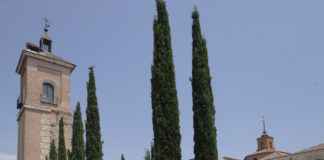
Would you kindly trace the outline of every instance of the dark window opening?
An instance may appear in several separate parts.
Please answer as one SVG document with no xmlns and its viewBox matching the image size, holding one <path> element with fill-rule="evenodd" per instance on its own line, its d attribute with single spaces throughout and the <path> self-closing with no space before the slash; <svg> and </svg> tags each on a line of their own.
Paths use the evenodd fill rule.
<svg viewBox="0 0 324 160">
<path fill-rule="evenodd" d="M 46 103 L 54 104 L 54 88 L 52 84 L 48 83 L 44 83 L 43 86 L 43 88 L 42 101 Z"/>
</svg>

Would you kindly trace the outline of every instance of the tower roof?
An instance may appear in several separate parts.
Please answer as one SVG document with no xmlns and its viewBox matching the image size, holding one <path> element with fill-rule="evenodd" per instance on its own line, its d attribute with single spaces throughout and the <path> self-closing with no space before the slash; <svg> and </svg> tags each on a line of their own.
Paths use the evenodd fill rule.
<svg viewBox="0 0 324 160">
<path fill-rule="evenodd" d="M 20 55 L 19 61 L 16 68 L 16 72 L 19 74 L 21 73 L 21 69 L 26 57 L 31 57 L 52 63 L 63 66 L 71 69 L 71 73 L 77 65 L 73 64 L 66 60 L 56 55 L 52 52 L 52 41 L 48 34 L 49 28 L 50 27 L 49 22 L 47 18 L 44 18 L 44 32 L 40 39 L 39 44 L 39 46 L 29 42 L 26 43 L 26 48 L 22 50 L 21 57 Z"/>
<path fill-rule="evenodd" d="M 20 56 L 16 69 L 16 71 L 19 75 L 21 73 L 21 69 L 24 62 L 27 57 L 32 57 L 37 59 L 42 60 L 59 65 L 69 68 L 71 68 L 71 72 L 73 71 L 76 66 L 76 65 L 58 56 L 53 53 L 48 52 L 44 52 L 41 48 L 36 45 L 29 42 L 27 43 L 26 44 L 26 48 L 22 50 L 21 56 Z"/>
</svg>

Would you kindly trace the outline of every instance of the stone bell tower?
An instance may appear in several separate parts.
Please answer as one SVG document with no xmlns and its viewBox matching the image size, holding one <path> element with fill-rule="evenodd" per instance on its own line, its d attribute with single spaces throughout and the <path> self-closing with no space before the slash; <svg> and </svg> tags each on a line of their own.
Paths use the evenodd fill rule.
<svg viewBox="0 0 324 160">
<path fill-rule="evenodd" d="M 263 118 L 262 122 L 263 126 L 263 130 L 262 135 L 258 138 L 257 139 L 257 148 L 256 152 L 253 153 L 248 155 L 243 159 L 246 160 L 259 160 L 269 155 L 274 154 L 286 154 L 285 152 L 279 151 L 276 150 L 273 143 L 274 142 L 274 138 L 269 135 L 268 134 L 266 129 L 266 125 L 264 117 Z"/>
<path fill-rule="evenodd" d="M 18 127 L 18 149 L 17 160 L 44 160 L 48 155 L 50 143 L 53 139 L 57 145 L 58 133 L 58 126 L 60 118 L 64 119 L 65 138 L 66 148 L 71 149 L 72 116 L 70 109 L 70 76 L 74 69 L 75 65 L 55 55 L 52 51 L 52 41 L 48 35 L 48 26 L 46 25 L 44 30 L 44 34 L 40 39 L 39 46 L 31 43 L 26 43 L 26 47 L 22 51 L 16 70 L 16 71 L 20 76 L 20 95 L 17 101 L 17 105 L 18 113 L 17 117 Z"/>
<path fill-rule="evenodd" d="M 263 151 L 265 150 L 270 151 L 274 151 L 275 149 L 273 143 L 274 138 L 268 135 L 266 129 L 265 121 L 263 117 L 262 124 L 263 122 L 263 130 L 262 135 L 258 138 L 257 139 L 257 151 Z"/>
</svg>

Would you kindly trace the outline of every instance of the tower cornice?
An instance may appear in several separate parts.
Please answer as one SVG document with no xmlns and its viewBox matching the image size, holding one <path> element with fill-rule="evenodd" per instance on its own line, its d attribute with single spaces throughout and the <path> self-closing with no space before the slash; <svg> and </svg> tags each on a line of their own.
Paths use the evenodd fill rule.
<svg viewBox="0 0 324 160">
<path fill-rule="evenodd" d="M 51 53 L 42 52 L 38 52 L 28 49 L 23 49 L 16 68 L 16 73 L 21 74 L 21 70 L 24 62 L 27 58 L 28 57 L 30 57 L 41 60 L 58 65 L 62 66 L 71 70 L 71 72 L 75 69 L 76 65 L 65 60 Z"/>
<path fill-rule="evenodd" d="M 17 117 L 17 121 L 18 121 L 25 110 L 32 110 L 38 112 L 51 113 L 53 112 L 59 114 L 70 116 L 72 116 L 72 113 L 69 111 L 60 110 L 51 108 L 42 108 L 29 105 L 24 105 L 24 107 L 22 107 L 22 109 L 18 112 Z"/>
</svg>

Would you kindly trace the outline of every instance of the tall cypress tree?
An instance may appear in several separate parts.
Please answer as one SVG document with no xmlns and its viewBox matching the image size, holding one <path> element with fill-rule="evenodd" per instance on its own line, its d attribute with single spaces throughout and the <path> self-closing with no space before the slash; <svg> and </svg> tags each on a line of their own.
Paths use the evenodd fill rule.
<svg viewBox="0 0 324 160">
<path fill-rule="evenodd" d="M 101 135 L 100 120 L 97 101 L 96 90 L 96 86 L 94 72 L 93 67 L 89 67 L 89 79 L 87 83 L 87 98 L 86 119 L 86 160 L 102 160 L 103 153 L 102 152 L 102 144 Z"/>
<path fill-rule="evenodd" d="M 83 127 L 82 116 L 80 107 L 80 103 L 78 101 L 73 117 L 73 125 L 72 146 L 71 159 L 69 160 L 85 160 L 85 154 L 84 137 L 84 131 Z"/>
<path fill-rule="evenodd" d="M 151 160 L 151 155 L 150 150 L 146 150 L 144 158 L 144 160 Z"/>
<path fill-rule="evenodd" d="M 151 160 L 155 160 L 155 153 L 154 144 L 151 144 L 150 155 L 151 153 Z"/>
<path fill-rule="evenodd" d="M 215 110 L 212 90 L 211 85 L 211 79 L 210 72 L 208 64 L 208 53 L 206 45 L 206 41 L 202 35 L 200 25 L 199 14 L 196 7 L 192 14 L 193 23 L 192 28 L 192 36 L 193 40 L 192 45 L 192 80 L 191 82 L 192 86 L 193 108 L 194 139 L 195 144 L 194 145 L 195 160 L 218 160 L 218 156 L 216 140 L 215 114 Z"/>
<path fill-rule="evenodd" d="M 153 28 L 154 32 L 154 43 L 153 64 L 151 69 L 152 73 L 151 85 L 152 89 L 151 93 L 152 105 L 152 115 L 154 138 L 154 160 L 181 160 L 181 146 L 180 148 L 181 139 L 179 119 L 179 112 L 174 69 L 172 48 L 171 43 L 171 36 L 170 31 L 169 18 L 165 2 L 162 0 L 156 0 L 157 11 L 157 15 L 154 20 Z"/>
<path fill-rule="evenodd" d="M 56 141 L 52 140 L 50 146 L 49 157 L 48 155 L 49 159 L 50 160 L 57 160 L 57 153 L 56 149 L 55 142 Z"/>
<path fill-rule="evenodd" d="M 121 160 L 125 160 L 124 154 L 121 154 Z"/>
<path fill-rule="evenodd" d="M 64 128 L 64 122 L 62 117 L 59 122 L 59 134 L 58 149 L 58 160 L 67 160 L 67 156 L 65 143 Z"/>
<path fill-rule="evenodd" d="M 72 154 L 70 150 L 67 150 L 67 160 L 72 160 Z"/>
</svg>

